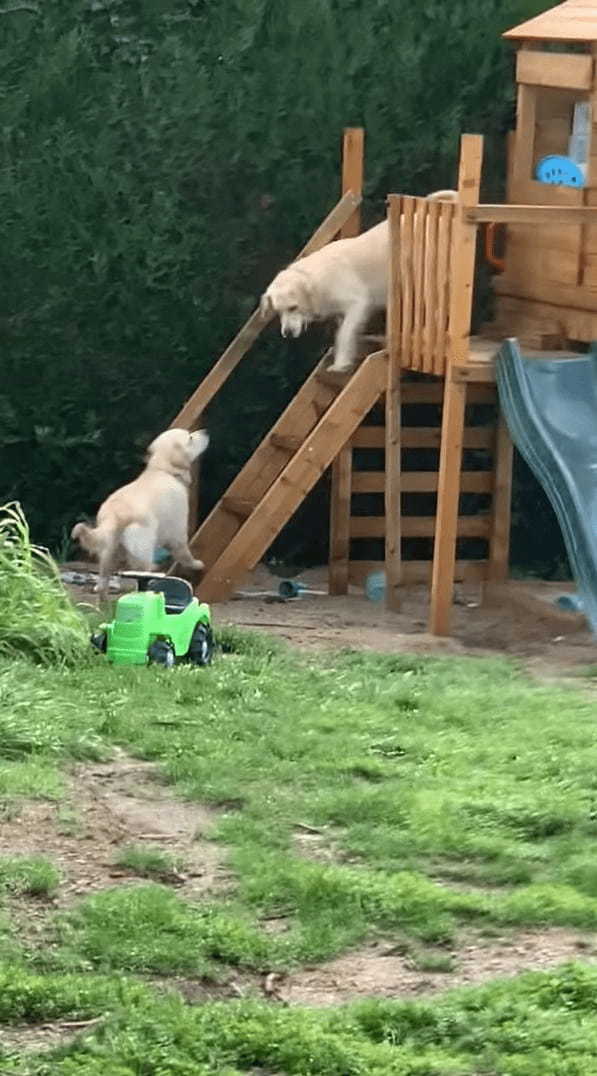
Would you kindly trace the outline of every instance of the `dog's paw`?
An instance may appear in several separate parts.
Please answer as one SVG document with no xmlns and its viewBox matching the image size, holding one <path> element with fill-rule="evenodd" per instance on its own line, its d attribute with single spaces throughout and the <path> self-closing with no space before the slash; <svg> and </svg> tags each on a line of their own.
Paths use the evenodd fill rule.
<svg viewBox="0 0 597 1076">
<path fill-rule="evenodd" d="M 345 374 L 351 372 L 354 368 L 354 363 L 345 364 L 333 362 L 328 368 L 328 372 L 331 373 Z"/>
<path fill-rule="evenodd" d="M 195 559 L 193 561 L 191 566 L 194 570 L 199 571 L 203 570 L 205 566 L 203 561 Z"/>
</svg>

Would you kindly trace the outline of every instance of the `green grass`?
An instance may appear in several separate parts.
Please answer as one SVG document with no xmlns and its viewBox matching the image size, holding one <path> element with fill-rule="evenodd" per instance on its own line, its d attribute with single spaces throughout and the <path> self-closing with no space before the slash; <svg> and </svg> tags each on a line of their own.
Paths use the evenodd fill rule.
<svg viewBox="0 0 597 1076">
<path fill-rule="evenodd" d="M 0 1059 L 3 1073 L 24 1076 L 155 1076 L 234 1076 L 248 1072 L 284 1073 L 288 1076 L 506 1076 L 594 1076 L 597 1047 L 597 969 L 572 964 L 553 973 L 527 974 L 513 981 L 450 993 L 432 1002 L 372 1001 L 332 1010 L 289 1009 L 252 1000 L 188 1006 L 175 996 L 158 997 L 146 988 L 118 977 L 67 975 L 38 976 L 19 968 L 0 974 L 0 1020 L 13 1022 L 100 1018 L 99 1024 L 84 1036 L 44 1054 L 19 1060 L 7 1052 Z"/>
<path fill-rule="evenodd" d="M 0 663 L 0 678 L 8 704 L 2 714 L 7 756 L 0 767 L 10 799 L 10 773 L 29 796 L 25 775 L 33 766 L 47 797 L 60 795 L 56 766 L 72 759 L 107 757 L 115 744 L 159 764 L 180 795 L 221 808 L 218 831 L 239 881 L 235 900 L 254 923 L 271 912 L 288 914 L 292 940 L 288 959 L 320 959 L 346 947 L 372 931 L 404 929 L 425 942 L 448 941 L 460 925 L 472 921 L 511 925 L 566 924 L 585 929 L 597 928 L 597 873 L 593 867 L 597 819 L 597 743 L 594 736 L 594 702 L 579 692 L 532 684 L 507 661 L 429 659 L 349 653 L 312 657 L 294 655 L 264 637 L 229 632 L 223 641 L 231 652 L 207 670 L 112 669 L 99 662 L 72 670 L 62 667 L 42 670 L 23 662 Z M 335 864 L 301 856 L 297 841 L 304 823 L 320 831 L 322 844 L 335 848 Z M 163 859 L 150 864 L 136 861 L 143 874 L 162 871 Z M 280 960 L 277 941 L 268 938 L 274 963 Z"/>
<path fill-rule="evenodd" d="M 450 973 L 454 971 L 456 966 L 454 958 L 450 954 L 446 954 L 439 952 L 424 951 L 413 953 L 411 957 L 411 964 L 418 971 L 430 973 Z"/>
<path fill-rule="evenodd" d="M 91 895 L 80 902 L 73 911 L 59 916 L 56 921 L 58 949 L 40 957 L 43 962 L 63 967 L 90 966 L 104 970 L 120 970 L 160 974 L 182 973 L 214 979 L 219 978 L 218 966 L 231 964 L 264 969 L 268 968 L 272 951 L 269 940 L 238 907 L 210 904 L 195 905 L 185 901 L 165 886 L 149 883 L 110 889 Z"/>
<path fill-rule="evenodd" d="M 59 661 L 71 664 L 87 660 L 87 625 L 84 617 L 71 603 L 61 583 L 56 564 L 47 552 L 35 546 L 31 541 L 28 526 L 19 504 L 11 503 L 0 507 L 0 629 L 0 655 L 15 656 L 24 655 L 46 665 Z"/>
<path fill-rule="evenodd" d="M 185 863 L 181 857 L 174 856 L 159 847 L 145 844 L 130 844 L 122 847 L 116 856 L 114 861 L 116 866 L 123 868 L 141 877 L 148 878 L 154 878 L 166 877 L 182 871 Z"/>
<path fill-rule="evenodd" d="M 594 1076 L 587 1060 L 597 1040 L 581 991 L 597 1005 L 597 972 L 582 967 L 472 993 L 428 1007 L 378 1004 L 325 1013 L 277 1010 L 256 1002 L 185 1009 L 179 1002 L 143 994 L 123 1012 L 121 995 L 111 995 L 107 976 L 181 975 L 217 981 L 236 967 L 262 974 L 324 960 L 372 936 L 397 939 L 420 972 L 451 971 L 451 957 L 440 946 L 457 944 L 458 932 L 471 926 L 483 932 L 558 925 L 597 931 L 597 872 L 593 861 L 597 826 L 597 752 L 594 701 L 580 691 L 534 684 L 507 661 L 436 659 L 346 653 L 312 656 L 296 655 L 263 636 L 223 632 L 224 653 L 209 670 L 113 669 L 101 662 L 41 667 L 29 661 L 0 661 L 3 710 L 0 719 L 0 810 L 17 813 L 20 800 L 34 796 L 61 801 L 59 827 L 74 817 L 60 775 L 74 760 L 108 758 L 115 747 L 155 762 L 180 796 L 217 808 L 216 832 L 236 881 L 225 894 L 192 901 L 162 883 L 179 863 L 159 847 L 126 846 L 116 861 L 149 881 L 118 885 L 76 900 L 70 908 L 46 915 L 42 946 L 19 950 L 9 922 L 0 925 L 0 954 L 26 963 L 36 997 L 67 987 L 77 1013 L 73 983 L 101 984 L 105 1021 L 81 1043 L 43 1063 L 3 1059 L 0 1070 L 25 1076 L 153 1073 L 174 1074 L 244 1072 L 256 1067 L 289 1073 L 497 1074 L 503 1076 Z M 0 891 L 51 893 L 59 878 L 51 864 L 10 860 L 0 867 Z M 283 931 L 266 930 L 269 916 L 284 917 Z M 547 993 L 551 1019 L 537 1016 Z"/>
<path fill-rule="evenodd" d="M 42 856 L 33 855 L 31 856 L 0 856 L 0 893 L 4 890 L 17 895 L 24 895 L 47 898 L 53 895 L 58 888 L 60 880 L 60 873 L 54 865 Z"/>
</svg>

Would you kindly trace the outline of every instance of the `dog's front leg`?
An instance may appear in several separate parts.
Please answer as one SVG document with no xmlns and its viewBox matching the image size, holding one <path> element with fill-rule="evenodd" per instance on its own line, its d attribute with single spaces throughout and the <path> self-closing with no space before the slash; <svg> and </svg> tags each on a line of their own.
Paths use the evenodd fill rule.
<svg viewBox="0 0 597 1076">
<path fill-rule="evenodd" d="M 345 372 L 353 367 L 355 361 L 357 350 L 358 335 L 368 320 L 370 309 L 369 303 L 360 301 L 353 304 L 348 310 L 337 331 L 334 349 L 334 360 L 329 369 L 333 372 Z"/>
</svg>

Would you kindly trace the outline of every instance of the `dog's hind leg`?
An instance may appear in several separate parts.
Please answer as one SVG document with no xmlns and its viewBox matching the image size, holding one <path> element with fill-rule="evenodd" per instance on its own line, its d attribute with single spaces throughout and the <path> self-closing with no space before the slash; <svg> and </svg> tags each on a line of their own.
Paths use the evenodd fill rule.
<svg viewBox="0 0 597 1076">
<path fill-rule="evenodd" d="M 129 566 L 135 571 L 151 571 L 154 567 L 154 557 L 156 542 L 156 528 L 148 524 L 133 523 L 126 527 L 122 535 L 122 543 L 125 549 Z"/>
<path fill-rule="evenodd" d="M 358 342 L 358 335 L 365 325 L 371 313 L 371 308 L 369 302 L 360 300 L 354 303 L 348 310 L 337 331 L 334 349 L 334 361 L 329 368 L 330 372 L 346 372 L 352 368 L 356 357 Z"/>
<path fill-rule="evenodd" d="M 107 601 L 109 594 L 109 581 L 114 567 L 118 542 L 118 536 L 116 532 L 113 532 L 107 536 L 99 554 L 97 591 L 100 602 Z"/>
<path fill-rule="evenodd" d="M 183 567 L 186 567 L 198 571 L 204 568 L 204 563 L 194 557 L 187 544 L 184 540 L 177 542 L 171 542 L 171 550 L 174 560 Z"/>
</svg>

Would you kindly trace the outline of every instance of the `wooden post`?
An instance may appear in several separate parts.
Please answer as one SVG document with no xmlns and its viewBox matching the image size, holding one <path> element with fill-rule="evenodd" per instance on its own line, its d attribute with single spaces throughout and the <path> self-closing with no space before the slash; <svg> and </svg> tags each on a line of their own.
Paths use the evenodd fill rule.
<svg viewBox="0 0 597 1076">
<path fill-rule="evenodd" d="M 387 379 L 385 399 L 385 541 L 386 607 L 390 610 L 397 610 L 400 606 L 399 586 L 401 581 L 401 303 L 400 280 L 400 234 L 402 210 L 402 199 L 396 195 L 389 195 L 388 202 L 389 243 L 389 272 L 386 328 L 388 352 Z"/>
<path fill-rule="evenodd" d="M 505 582 L 509 575 L 509 558 L 511 511 L 513 446 L 505 420 L 500 413 L 496 433 L 494 467 L 494 480 L 491 527 L 489 550 L 488 579 L 491 582 Z"/>
<path fill-rule="evenodd" d="M 342 196 L 351 193 L 359 198 L 359 205 L 344 225 L 340 231 L 340 238 L 347 238 L 357 236 L 360 231 L 360 200 L 362 196 L 364 171 L 364 128 L 348 128 L 344 130 L 342 158 Z"/>
<path fill-rule="evenodd" d="M 352 465 L 352 446 L 348 444 L 343 447 L 331 468 L 330 530 L 329 545 L 328 585 L 330 595 L 346 594 L 348 590 L 350 543 L 349 531 L 350 527 Z M 351 193 L 360 198 L 362 194 L 364 165 L 364 128 L 348 128 L 344 130 L 342 160 L 342 196 Z M 358 206 L 339 232 L 340 238 L 348 238 L 358 235 L 360 230 L 360 210 Z"/>
<path fill-rule="evenodd" d="M 512 181 L 517 185 L 528 184 L 532 178 L 533 155 L 535 138 L 537 87 L 519 84 L 517 100 L 517 116 L 511 176 Z"/>
<path fill-rule="evenodd" d="M 436 523 L 432 576 L 430 630 L 434 635 L 448 635 L 454 584 L 459 501 L 466 395 L 466 383 L 455 380 L 454 367 L 465 365 L 468 360 L 476 243 L 476 225 L 464 220 L 464 207 L 478 204 L 482 163 L 483 141 L 482 136 L 462 135 L 458 184 L 459 202 L 453 225 L 451 266 L 452 272 L 449 315 L 449 351 L 444 390 Z"/>
</svg>

